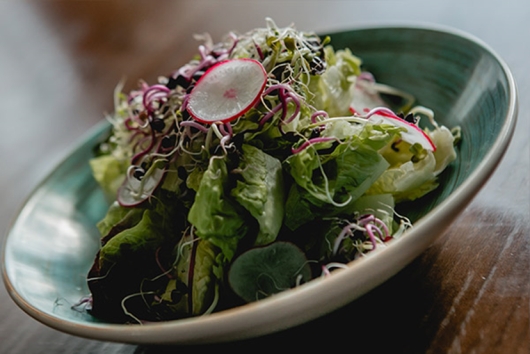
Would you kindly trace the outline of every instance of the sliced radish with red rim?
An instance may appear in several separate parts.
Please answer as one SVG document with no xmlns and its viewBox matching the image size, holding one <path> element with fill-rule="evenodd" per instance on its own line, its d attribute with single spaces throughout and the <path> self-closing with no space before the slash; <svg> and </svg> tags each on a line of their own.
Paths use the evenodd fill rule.
<svg viewBox="0 0 530 354">
<path fill-rule="evenodd" d="M 210 68 L 202 75 L 188 96 L 187 109 L 193 118 L 200 122 L 210 124 L 217 122 L 228 122 L 238 118 L 244 114 L 257 103 L 267 81 L 267 74 L 261 62 L 252 59 L 243 58 L 226 60 L 218 63 Z"/>
<path fill-rule="evenodd" d="M 140 204 L 151 197 L 151 196 L 163 178 L 165 173 L 165 169 L 151 167 L 154 169 L 141 177 L 135 176 L 135 172 L 134 168 L 130 168 L 128 172 L 129 176 L 125 180 L 122 185 L 118 190 L 117 200 L 120 205 L 126 207 L 132 207 Z"/>
<path fill-rule="evenodd" d="M 436 147 L 431 139 L 420 127 L 401 118 L 394 113 L 390 109 L 384 108 L 376 108 L 369 112 L 366 117 L 371 120 L 407 129 L 401 132 L 401 136 L 402 140 L 411 144 L 419 143 L 425 150 L 436 151 Z"/>
</svg>

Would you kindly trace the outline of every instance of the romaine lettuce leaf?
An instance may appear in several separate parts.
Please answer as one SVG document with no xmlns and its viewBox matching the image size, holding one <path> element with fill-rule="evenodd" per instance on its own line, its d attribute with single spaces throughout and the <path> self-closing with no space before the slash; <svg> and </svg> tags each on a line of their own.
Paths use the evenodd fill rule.
<svg viewBox="0 0 530 354">
<path fill-rule="evenodd" d="M 285 211 L 284 224 L 291 230 L 295 230 L 317 217 L 320 216 L 319 209 L 315 204 L 322 204 L 317 201 L 310 201 L 311 196 L 305 189 L 301 188 L 298 184 L 294 183 L 289 190 L 285 206 Z"/>
<path fill-rule="evenodd" d="M 436 165 L 433 172 L 437 175 L 443 171 L 447 166 L 450 163 L 456 159 L 456 152 L 454 147 L 455 139 L 452 133 L 449 129 L 444 126 L 441 126 L 436 129 L 432 131 L 427 130 L 427 133 L 431 138 L 433 142 L 437 148 L 434 152 L 434 156 L 436 161 Z"/>
<path fill-rule="evenodd" d="M 112 155 L 100 155 L 89 160 L 89 164 L 92 170 L 92 174 L 102 189 L 105 195 L 108 200 L 115 200 L 117 192 L 123 182 L 128 165 L 125 161 L 121 161 L 117 159 Z"/>
<path fill-rule="evenodd" d="M 220 249 L 216 247 L 208 241 L 202 239 L 191 241 L 192 236 L 188 235 L 185 239 L 185 245 L 180 244 L 176 251 L 175 271 L 166 286 L 164 291 L 160 296 L 161 301 L 152 305 L 161 308 L 165 308 L 169 311 L 173 312 L 177 317 L 186 317 L 196 315 L 200 315 L 206 313 L 212 305 L 215 305 L 219 285 L 223 272 L 223 264 L 219 259 Z"/>
<path fill-rule="evenodd" d="M 190 209 L 188 216 L 188 221 L 195 227 L 197 235 L 201 238 L 209 241 L 221 249 L 226 258 L 230 260 L 233 256 L 237 248 L 239 241 L 246 233 L 248 228 L 247 223 L 244 218 L 244 211 L 236 202 L 231 199 L 228 189 L 228 173 L 226 163 L 224 158 L 216 157 L 212 157 L 206 170 L 203 175 L 193 204 Z"/>
<path fill-rule="evenodd" d="M 425 151 L 426 157 L 417 162 L 409 161 L 398 166 L 392 167 L 385 171 L 369 189 L 366 193 L 370 195 L 377 194 L 383 194 L 388 193 L 393 195 L 396 203 L 409 200 L 414 200 L 435 189 L 438 185 L 434 170 L 436 163 L 434 156 L 431 151 Z"/>
<path fill-rule="evenodd" d="M 374 150 L 361 145 L 353 148 L 345 144 L 340 144 L 331 155 L 336 165 L 336 180 L 334 186 L 336 199 L 339 194 L 342 199 L 350 199 L 354 201 L 358 199 L 387 168 L 389 165 L 385 159 L 378 153 Z"/>
<path fill-rule="evenodd" d="M 138 208 L 130 208 L 122 207 L 119 203 L 115 201 L 110 206 L 104 218 L 96 224 L 101 236 L 107 238 L 111 234 L 115 234 L 136 225 L 141 219 L 143 214 L 143 210 Z"/>
<path fill-rule="evenodd" d="M 284 184 L 282 166 L 279 160 L 250 145 L 245 144 L 241 146 L 243 153 L 239 167 L 241 179 L 238 180 L 236 187 L 232 189 L 231 194 L 237 202 L 247 209 L 250 213 L 259 223 L 259 231 L 255 243 L 257 245 L 263 245 L 271 242 L 275 240 L 282 225 L 284 212 Z"/>
<path fill-rule="evenodd" d="M 215 303 L 216 293 L 218 290 L 218 285 L 223 276 L 219 277 L 220 271 L 222 272 L 222 264 L 218 263 L 219 249 L 209 242 L 205 240 L 200 240 L 195 251 L 194 270 L 192 284 L 192 307 L 191 314 L 196 315 L 203 314 Z"/>
<path fill-rule="evenodd" d="M 165 254 L 179 238 L 182 233 L 170 230 L 164 216 L 154 209 L 128 208 L 110 209 L 108 213 L 118 215 L 120 210 L 130 210 L 103 238 L 102 245 L 90 270 L 88 285 L 92 294 L 92 306 L 91 313 L 95 316 L 121 322 L 130 321 L 129 313 L 133 313 L 147 320 L 157 320 L 163 318 L 175 318 L 175 312 L 171 312 L 163 314 L 155 311 L 148 305 L 158 287 L 163 289 L 168 278 L 161 276 L 164 272 L 160 265 L 169 261 Z"/>
<path fill-rule="evenodd" d="M 100 251 L 99 257 L 100 269 L 104 270 L 110 268 L 114 264 L 119 262 L 124 258 L 132 258 L 137 257 L 136 254 L 146 254 L 144 253 L 154 254 L 155 250 L 162 245 L 165 239 L 166 235 L 158 226 L 156 219 L 156 214 L 151 210 L 147 209 L 143 211 L 141 220 L 135 225 L 129 228 L 124 230 L 108 240 L 103 246 Z"/>
<path fill-rule="evenodd" d="M 338 206 L 343 203 L 355 200 L 362 195 L 383 172 L 389 166 L 385 159 L 376 151 L 363 145 L 352 146 L 348 143 L 342 143 L 337 145 L 331 154 L 320 156 L 317 150 L 311 146 L 287 158 L 284 165 L 297 184 L 308 192 L 316 199 L 324 203 L 329 203 Z"/>
<path fill-rule="evenodd" d="M 340 214 L 352 203 L 364 194 L 377 179 L 390 166 L 382 156 L 372 149 L 363 145 L 359 145 L 354 148 L 349 144 L 343 143 L 337 146 L 330 155 L 326 156 L 321 167 L 317 164 L 322 162 L 314 149 L 308 148 L 286 159 L 286 168 L 297 183 L 291 187 L 286 204 L 285 224 L 293 230 L 315 217 L 319 216 Z"/>
</svg>

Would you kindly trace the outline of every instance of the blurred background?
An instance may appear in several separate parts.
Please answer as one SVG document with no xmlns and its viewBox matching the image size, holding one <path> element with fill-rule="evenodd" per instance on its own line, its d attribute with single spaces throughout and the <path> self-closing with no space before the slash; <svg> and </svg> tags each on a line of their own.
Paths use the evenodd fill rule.
<svg viewBox="0 0 530 354">
<path fill-rule="evenodd" d="M 529 220 L 529 182 L 530 150 L 527 137 L 530 132 L 530 67 L 527 63 L 529 58 L 530 4 L 525 1 L 454 0 L 432 1 L 377 0 L 373 1 L 293 0 L 246 1 L 242 0 L 113 1 L 12 1 L 0 1 L 0 182 L 0 228 L 2 244 L 10 223 L 25 200 L 36 186 L 95 124 L 103 120 L 104 113 L 112 111 L 112 91 L 121 79 L 126 78 L 126 90 L 136 86 L 139 78 L 151 82 L 183 65 L 195 54 L 198 42 L 193 39 L 193 34 L 209 32 L 216 41 L 229 31 L 244 32 L 264 24 L 265 17 L 272 17 L 279 26 L 295 25 L 298 29 L 322 32 L 383 24 L 430 25 L 455 28 L 480 38 L 503 58 L 514 73 L 520 92 L 520 112 L 516 136 L 499 170 L 459 220 L 460 229 L 478 212 L 478 207 L 490 204 L 506 209 L 513 219 L 518 237 L 499 242 L 499 251 L 492 250 L 493 268 L 509 261 L 512 272 L 499 274 L 495 283 L 482 287 L 475 284 L 471 296 L 462 292 L 469 282 L 454 267 L 448 275 L 444 267 L 453 260 L 450 252 L 463 247 L 472 255 L 473 242 L 458 244 L 458 235 L 447 234 L 410 266 L 373 294 L 380 302 L 362 299 L 353 306 L 372 306 L 375 310 L 362 312 L 363 316 L 377 315 L 381 320 L 370 318 L 353 319 L 376 327 L 369 330 L 358 324 L 351 328 L 361 332 L 362 338 L 350 339 L 346 327 L 338 331 L 338 338 L 326 338 L 321 343 L 335 349 L 342 342 L 352 351 L 365 340 L 386 349 L 394 345 L 377 341 L 394 340 L 396 352 L 503 352 L 501 348 L 523 353 L 529 349 L 529 295 L 530 243 L 527 230 L 519 220 Z M 84 340 L 51 330 L 23 314 L 9 298 L 4 288 L 0 286 L 0 353 L 77 352 L 133 353 L 171 351 L 167 348 L 146 348 Z M 513 323 L 501 324 L 481 332 L 469 325 L 474 311 L 488 310 L 503 300 L 497 296 L 499 291 L 511 291 L 521 299 L 520 304 L 509 306 Z M 287 333 L 283 339 L 304 340 L 303 329 Z M 500 233 L 493 220 L 485 216 L 480 218 L 486 227 Z M 453 321 L 454 310 L 468 311 L 459 322 Z M 346 319 L 336 315 L 337 326 L 347 326 Z M 327 329 L 324 333 L 331 337 L 334 332 Z"/>
</svg>

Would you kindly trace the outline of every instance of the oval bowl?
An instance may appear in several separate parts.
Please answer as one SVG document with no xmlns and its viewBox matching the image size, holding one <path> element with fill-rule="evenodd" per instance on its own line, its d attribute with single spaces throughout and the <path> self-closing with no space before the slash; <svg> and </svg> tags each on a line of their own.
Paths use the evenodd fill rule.
<svg viewBox="0 0 530 354">
<path fill-rule="evenodd" d="M 394 241 L 387 247 L 349 264 L 347 269 L 335 271 L 331 277 L 316 279 L 301 286 L 257 302 L 202 317 L 143 325 L 124 325 L 105 323 L 82 312 L 72 310 L 70 306 L 88 294 L 85 277 L 100 243 L 95 223 L 106 213 L 107 202 L 92 177 L 88 162 L 94 145 L 104 137 L 109 128 L 107 122 L 96 126 L 61 164 L 39 185 L 25 203 L 8 231 L 3 254 L 3 279 L 11 298 L 29 315 L 51 327 L 75 335 L 99 340 L 143 344 L 186 344 L 223 342 L 264 335 L 306 322 L 340 308 L 387 280 L 418 256 L 438 237 L 479 191 L 498 165 L 510 142 L 517 116 L 517 95 L 515 82 L 509 69 L 500 57 L 478 39 L 453 29 L 390 26 L 359 29 L 330 33 L 335 48 L 348 48 L 363 60 L 364 68 L 373 73 L 379 82 L 391 85 L 413 94 L 421 105 L 431 108 L 439 122 L 449 127 L 461 126 L 462 140 L 458 150 L 459 158 L 441 175 L 441 186 L 430 195 L 405 207 L 406 214 L 416 226 L 403 237 Z"/>
</svg>

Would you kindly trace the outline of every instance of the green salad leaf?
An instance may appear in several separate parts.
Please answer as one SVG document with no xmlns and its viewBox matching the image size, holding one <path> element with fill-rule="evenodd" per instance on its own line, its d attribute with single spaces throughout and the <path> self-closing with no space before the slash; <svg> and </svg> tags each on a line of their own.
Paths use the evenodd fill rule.
<svg viewBox="0 0 530 354">
<path fill-rule="evenodd" d="M 136 254 L 153 252 L 163 244 L 165 237 L 164 233 L 157 225 L 156 218 L 156 214 L 150 210 L 144 210 L 140 221 L 135 225 L 117 234 L 109 240 L 101 249 L 99 259 L 101 269 L 108 269 L 125 257 L 129 257 L 134 258 Z"/>
<path fill-rule="evenodd" d="M 210 242 L 220 248 L 227 259 L 231 260 L 235 253 L 240 239 L 245 235 L 248 228 L 248 224 L 245 220 L 244 215 L 241 211 L 242 208 L 230 197 L 228 190 L 228 172 L 225 160 L 222 158 L 213 157 L 210 161 L 208 168 L 203 175 L 193 204 L 189 211 L 188 220 L 195 227 L 197 236 Z"/>
<path fill-rule="evenodd" d="M 118 190 L 123 182 L 125 172 L 129 162 L 119 160 L 112 155 L 107 154 L 92 158 L 89 162 L 94 178 L 101 187 L 106 197 L 111 200 L 114 200 Z"/>
<path fill-rule="evenodd" d="M 366 193 L 370 195 L 373 194 L 384 194 L 388 193 L 393 195 L 397 203 L 409 200 L 414 200 L 435 189 L 438 185 L 434 171 L 436 164 L 435 158 L 432 153 L 428 153 L 426 157 L 417 162 L 409 161 L 395 167 L 388 168 L 370 187 Z"/>
<path fill-rule="evenodd" d="M 357 77 L 361 72 L 361 60 L 357 57 L 353 55 L 349 49 L 339 50 L 335 51 L 332 46 L 326 46 L 324 49 L 326 59 L 328 66 L 327 70 L 321 75 L 312 77 L 309 89 L 312 94 L 311 101 L 317 108 L 326 111 L 331 116 L 343 116 L 349 114 L 350 105 L 353 100 L 355 86 L 354 84 Z"/>
<path fill-rule="evenodd" d="M 236 187 L 231 190 L 231 194 L 237 202 L 247 209 L 250 213 L 259 223 L 259 231 L 255 243 L 257 245 L 263 245 L 274 241 L 278 235 L 283 222 L 284 212 L 284 180 L 281 162 L 277 159 L 265 153 L 261 150 L 245 143 L 242 147 L 242 157 L 239 169 L 239 173 L 241 178 L 237 180 Z"/>
</svg>

